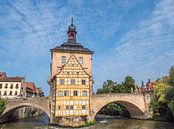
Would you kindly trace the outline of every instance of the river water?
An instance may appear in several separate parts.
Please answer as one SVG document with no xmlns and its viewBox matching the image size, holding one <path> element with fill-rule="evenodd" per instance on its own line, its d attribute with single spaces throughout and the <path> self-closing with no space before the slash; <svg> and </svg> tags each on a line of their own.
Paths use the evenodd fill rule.
<svg viewBox="0 0 174 129">
<path fill-rule="evenodd" d="M 100 119 L 102 118 L 98 119 L 97 120 L 97 124 L 91 126 L 80 128 L 81 129 L 174 129 L 174 123 L 163 122 L 155 121 L 144 120 L 126 119 L 104 118 Z M 48 117 L 46 116 L 39 116 L 41 117 L 27 119 L 19 120 L 15 122 L 9 123 L 4 124 L 0 125 L 0 129 L 66 129 L 64 128 L 59 126 L 48 125 Z M 67 129 L 72 129 L 70 128 L 65 128 Z"/>
</svg>

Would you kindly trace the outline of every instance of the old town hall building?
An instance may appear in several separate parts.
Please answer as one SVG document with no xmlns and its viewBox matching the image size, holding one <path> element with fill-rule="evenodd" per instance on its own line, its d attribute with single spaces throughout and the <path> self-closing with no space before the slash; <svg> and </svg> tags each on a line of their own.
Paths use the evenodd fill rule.
<svg viewBox="0 0 174 129">
<path fill-rule="evenodd" d="M 54 120 L 52 121 L 56 121 L 59 120 L 63 118 L 82 118 L 89 116 L 90 110 L 90 97 L 92 94 L 92 87 L 93 83 L 92 76 L 92 58 L 93 52 L 76 41 L 76 37 L 77 33 L 76 28 L 73 24 L 73 20 L 72 18 L 71 24 L 68 28 L 67 35 L 68 33 L 68 38 L 67 42 L 64 43 L 59 46 L 54 47 L 56 48 L 51 49 L 51 58 L 52 60 L 50 68 L 51 70 L 51 76 L 49 82 L 50 86 L 51 114 Z"/>
</svg>

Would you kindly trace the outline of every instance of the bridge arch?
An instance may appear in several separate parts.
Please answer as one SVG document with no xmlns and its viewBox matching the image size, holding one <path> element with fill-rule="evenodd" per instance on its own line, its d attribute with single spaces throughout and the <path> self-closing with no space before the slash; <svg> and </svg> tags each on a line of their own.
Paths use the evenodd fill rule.
<svg viewBox="0 0 174 129">
<path fill-rule="evenodd" d="M 0 117 L 2 122 L 4 120 L 2 120 L 5 115 L 14 110 L 22 107 L 34 107 L 40 109 L 45 112 L 48 116 L 50 119 L 50 113 L 49 102 L 49 98 L 42 97 L 44 98 L 33 98 L 35 99 L 31 98 L 26 100 L 21 99 L 17 99 L 12 101 L 7 101 L 7 104 L 5 109 L 1 116 Z"/>
<path fill-rule="evenodd" d="M 110 101 L 108 102 L 102 106 L 98 107 L 98 111 L 95 112 L 94 116 L 96 116 L 101 109 L 107 105 L 114 102 L 115 103 L 120 105 L 124 107 L 128 110 L 129 113 L 131 118 L 143 118 L 141 117 L 145 115 L 144 114 L 142 110 L 138 107 L 132 103 L 124 101 Z"/>
<path fill-rule="evenodd" d="M 101 94 L 93 96 L 92 100 L 92 119 L 94 119 L 97 114 L 102 108 L 110 103 L 114 102 L 118 104 L 123 106 L 124 107 L 129 111 L 130 115 L 131 118 L 144 119 L 148 118 L 147 117 L 147 109 L 146 100 L 143 94 L 137 94 L 123 93 L 120 93 L 116 94 Z"/>
<path fill-rule="evenodd" d="M 34 107 L 40 109 L 45 112 L 48 116 L 50 119 L 50 115 L 49 111 L 46 110 L 48 109 L 46 109 L 40 105 L 28 103 L 19 103 L 21 104 L 17 104 L 13 106 L 12 106 L 6 110 L 5 110 L 1 116 L 1 118 L 7 114 L 9 112 L 15 110 L 19 108 L 26 107 Z"/>
</svg>

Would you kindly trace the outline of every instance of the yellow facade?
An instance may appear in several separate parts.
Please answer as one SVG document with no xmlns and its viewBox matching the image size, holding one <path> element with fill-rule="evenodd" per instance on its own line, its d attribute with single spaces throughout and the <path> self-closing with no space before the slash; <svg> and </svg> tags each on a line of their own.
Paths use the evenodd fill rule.
<svg viewBox="0 0 174 129">
<path fill-rule="evenodd" d="M 86 116 L 89 114 L 90 100 L 90 93 L 91 77 L 83 68 L 74 54 L 71 54 L 68 60 L 62 67 L 61 71 L 56 76 L 56 101 L 55 116 Z"/>
<path fill-rule="evenodd" d="M 76 28 L 73 24 L 73 23 L 69 26 L 68 31 L 68 41 L 52 49 L 51 50 L 51 55 L 52 59 L 51 66 L 51 79 L 50 83 L 51 89 L 50 91 L 51 113 L 54 117 L 71 117 L 76 116 L 74 117 L 85 116 L 89 116 L 90 110 L 90 97 L 92 93 L 92 83 L 93 85 L 92 76 L 92 56 L 93 52 L 87 48 L 83 47 L 81 44 L 76 42 Z"/>
</svg>

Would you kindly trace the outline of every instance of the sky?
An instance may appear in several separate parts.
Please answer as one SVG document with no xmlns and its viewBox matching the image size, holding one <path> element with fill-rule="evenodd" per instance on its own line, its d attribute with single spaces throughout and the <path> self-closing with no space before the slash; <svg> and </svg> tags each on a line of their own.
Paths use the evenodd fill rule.
<svg viewBox="0 0 174 129">
<path fill-rule="evenodd" d="M 93 67 L 94 89 L 95 91 L 102 86 L 103 82 L 109 79 L 111 79 L 119 83 L 123 81 L 125 76 L 130 75 L 136 80 L 136 83 L 140 85 L 142 80 L 145 82 L 149 79 L 154 80 L 168 74 L 168 70 L 174 63 L 174 0 L 0 0 L 0 71 L 6 72 L 8 76 L 25 76 L 27 81 L 31 81 L 35 82 L 36 86 L 41 86 L 47 96 L 49 93 L 49 85 L 47 84 L 47 80 L 50 74 L 50 68 L 51 56 L 50 49 L 67 41 L 67 29 L 70 24 L 72 16 L 74 19 L 74 24 L 77 29 L 77 41 L 94 51 L 93 60 Z"/>
</svg>

